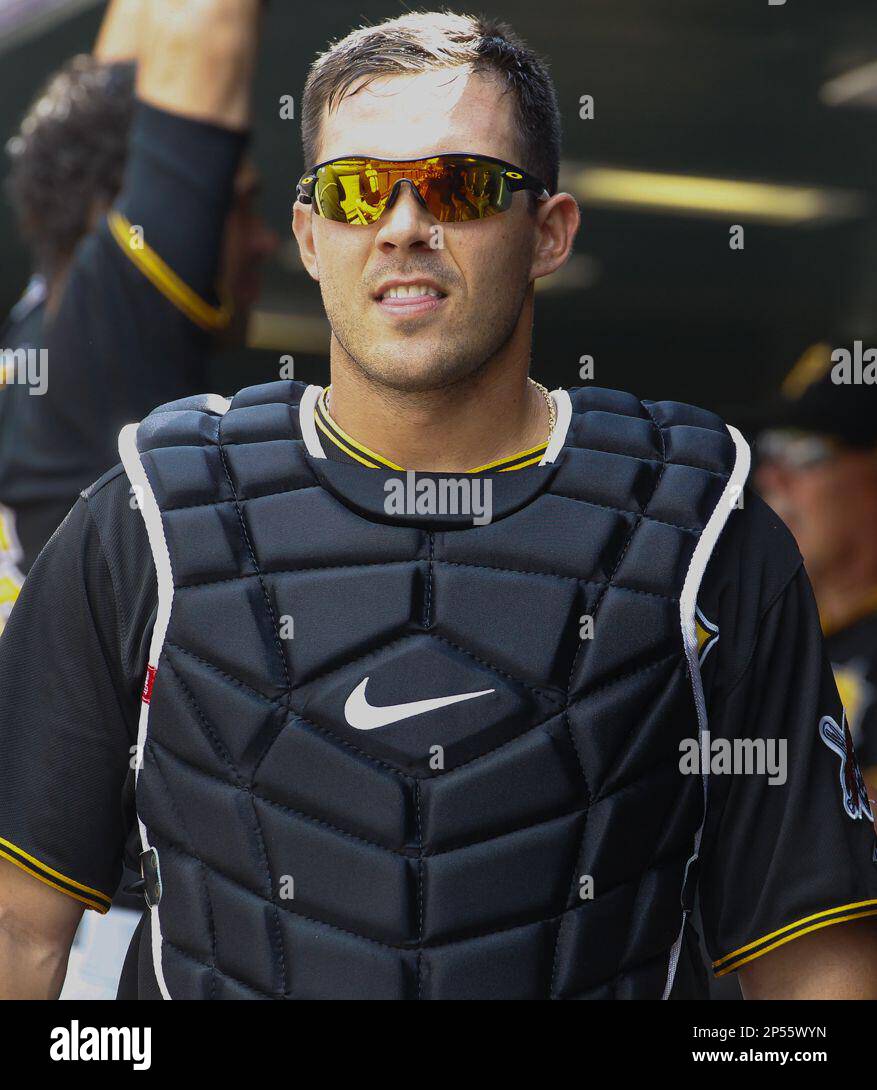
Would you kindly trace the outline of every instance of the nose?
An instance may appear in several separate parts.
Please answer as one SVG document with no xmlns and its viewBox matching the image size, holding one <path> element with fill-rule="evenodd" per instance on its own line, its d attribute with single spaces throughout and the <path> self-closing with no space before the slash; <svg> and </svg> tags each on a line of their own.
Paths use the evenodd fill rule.
<svg viewBox="0 0 877 1090">
<path fill-rule="evenodd" d="M 378 223 L 378 231 L 376 235 L 376 246 L 385 252 L 398 248 L 403 249 L 431 249 L 432 230 L 437 221 L 421 203 L 412 184 L 403 180 L 399 185 L 394 202 L 385 211 Z"/>
</svg>

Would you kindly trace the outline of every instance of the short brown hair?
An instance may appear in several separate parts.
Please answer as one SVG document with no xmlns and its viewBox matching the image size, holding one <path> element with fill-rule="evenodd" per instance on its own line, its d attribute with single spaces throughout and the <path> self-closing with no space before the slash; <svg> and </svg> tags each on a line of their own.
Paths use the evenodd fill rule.
<svg viewBox="0 0 877 1090">
<path fill-rule="evenodd" d="M 508 24 L 484 16 L 466 15 L 444 12 L 412 12 L 372 26 L 358 27 L 319 55 L 312 66 L 305 85 L 302 104 L 302 136 L 306 170 L 317 163 L 324 105 L 331 110 L 359 80 L 370 77 L 469 66 L 475 71 L 494 74 L 513 96 L 519 134 L 520 165 L 543 181 L 551 194 L 557 191 L 560 152 L 561 126 L 555 89 L 545 61 L 527 47 Z"/>
</svg>

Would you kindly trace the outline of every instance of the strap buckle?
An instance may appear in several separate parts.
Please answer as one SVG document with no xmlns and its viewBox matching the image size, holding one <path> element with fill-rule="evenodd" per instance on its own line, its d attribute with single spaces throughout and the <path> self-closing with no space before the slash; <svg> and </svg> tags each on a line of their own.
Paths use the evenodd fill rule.
<svg viewBox="0 0 877 1090">
<path fill-rule="evenodd" d="M 139 856 L 141 874 L 143 882 L 143 892 L 147 904 L 151 909 L 159 904 L 162 894 L 162 883 L 158 853 L 155 848 L 150 848 Z"/>
</svg>

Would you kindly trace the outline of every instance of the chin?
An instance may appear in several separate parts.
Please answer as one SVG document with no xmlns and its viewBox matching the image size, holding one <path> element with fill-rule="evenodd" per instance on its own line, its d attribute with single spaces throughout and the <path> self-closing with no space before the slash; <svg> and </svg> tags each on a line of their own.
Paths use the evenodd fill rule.
<svg viewBox="0 0 877 1090">
<path fill-rule="evenodd" d="M 432 347 L 419 349 L 415 345 L 399 354 L 395 349 L 384 352 L 379 358 L 360 366 L 368 376 L 393 389 L 402 392 L 424 392 L 445 387 L 466 378 L 478 368 L 465 361 L 449 361 L 447 354 Z"/>
</svg>

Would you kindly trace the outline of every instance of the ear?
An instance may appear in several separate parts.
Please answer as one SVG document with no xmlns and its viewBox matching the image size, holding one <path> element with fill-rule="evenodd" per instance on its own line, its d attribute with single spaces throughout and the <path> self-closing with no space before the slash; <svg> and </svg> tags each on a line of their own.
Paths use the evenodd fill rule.
<svg viewBox="0 0 877 1090">
<path fill-rule="evenodd" d="M 314 217 L 311 207 L 296 200 L 293 210 L 292 230 L 298 244 L 301 260 L 306 270 L 313 280 L 319 282 L 319 273 L 318 262 L 314 243 L 313 222 Z"/>
<path fill-rule="evenodd" d="M 530 276 L 532 280 L 549 275 L 566 263 L 572 250 L 580 225 L 580 212 L 577 202 L 570 194 L 562 192 L 537 205 L 534 229 L 535 233 L 535 244 Z"/>
</svg>

